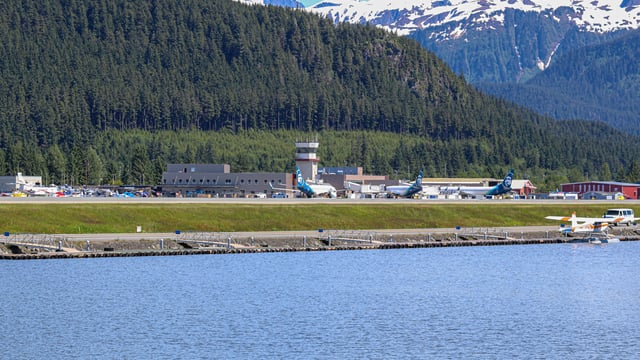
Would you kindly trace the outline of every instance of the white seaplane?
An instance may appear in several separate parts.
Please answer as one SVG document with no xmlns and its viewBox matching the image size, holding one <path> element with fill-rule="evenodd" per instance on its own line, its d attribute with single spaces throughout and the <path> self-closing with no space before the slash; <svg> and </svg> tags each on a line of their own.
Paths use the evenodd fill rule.
<svg viewBox="0 0 640 360">
<path fill-rule="evenodd" d="M 579 217 L 576 216 L 576 212 L 573 212 L 571 216 L 547 216 L 544 218 L 551 220 L 557 220 L 570 223 L 570 226 L 561 225 L 559 231 L 565 234 L 584 234 L 584 238 L 578 238 L 573 241 L 572 242 L 605 243 L 621 242 L 619 238 L 612 237 L 608 232 L 610 224 L 614 224 L 623 221 L 624 217 L 610 218 L 601 218 Z"/>
</svg>

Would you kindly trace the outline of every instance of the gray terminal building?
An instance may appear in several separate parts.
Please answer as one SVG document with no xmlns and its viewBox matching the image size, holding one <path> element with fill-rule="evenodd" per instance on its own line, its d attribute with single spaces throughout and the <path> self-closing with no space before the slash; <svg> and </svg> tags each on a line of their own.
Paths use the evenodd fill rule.
<svg viewBox="0 0 640 360">
<path fill-rule="evenodd" d="M 290 173 L 231 173 L 229 164 L 167 164 L 167 171 L 162 174 L 161 192 L 164 196 L 197 197 L 271 197 L 275 194 L 283 194 L 289 197 L 293 197 L 293 192 L 287 189 L 294 189 L 294 174 Z"/>
</svg>

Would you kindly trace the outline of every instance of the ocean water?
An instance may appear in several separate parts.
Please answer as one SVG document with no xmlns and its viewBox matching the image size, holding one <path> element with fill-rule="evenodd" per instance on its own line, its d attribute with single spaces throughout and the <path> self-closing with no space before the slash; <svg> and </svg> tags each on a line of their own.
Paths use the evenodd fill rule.
<svg viewBox="0 0 640 360">
<path fill-rule="evenodd" d="M 316 252 L 13 261 L 0 261 L 1 359 L 432 359 L 556 359 L 640 359 L 640 241 L 605 245 L 571 244 Z"/>
</svg>

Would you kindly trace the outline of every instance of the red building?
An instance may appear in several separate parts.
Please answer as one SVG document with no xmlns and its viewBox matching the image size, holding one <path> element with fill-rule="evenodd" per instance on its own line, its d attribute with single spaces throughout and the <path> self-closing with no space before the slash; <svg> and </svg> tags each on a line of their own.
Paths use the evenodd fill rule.
<svg viewBox="0 0 640 360">
<path fill-rule="evenodd" d="M 512 193 L 516 194 L 522 197 L 527 198 L 530 194 L 535 192 L 536 187 L 528 180 L 514 180 L 516 179 L 512 180 Z"/>
<path fill-rule="evenodd" d="M 626 199 L 638 199 L 640 192 L 640 184 L 616 182 L 592 181 L 584 182 L 561 184 L 561 191 L 566 193 L 570 192 L 578 194 L 579 198 L 582 198 L 583 194 L 589 192 L 614 193 L 622 193 Z"/>
</svg>

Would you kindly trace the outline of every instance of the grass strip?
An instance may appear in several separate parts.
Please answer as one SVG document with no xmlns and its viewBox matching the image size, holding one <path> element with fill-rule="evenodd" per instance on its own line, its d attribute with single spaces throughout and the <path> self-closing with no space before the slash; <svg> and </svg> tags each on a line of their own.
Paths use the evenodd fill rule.
<svg viewBox="0 0 640 360">
<path fill-rule="evenodd" d="M 271 231 L 330 229 L 384 229 L 474 227 L 498 227 L 544 225 L 558 225 L 560 222 L 543 219 L 548 215 L 569 215 L 575 210 L 579 216 L 600 217 L 607 208 L 627 206 L 589 203 L 581 204 L 520 204 L 516 202 L 432 204 L 425 202 L 394 204 L 235 204 L 231 203 L 201 204 L 137 204 L 3 204 L 0 208 L 0 232 L 23 233 L 71 234 L 80 233 L 134 233 L 139 225 L 143 232 L 201 231 L 206 232 Z"/>
</svg>

